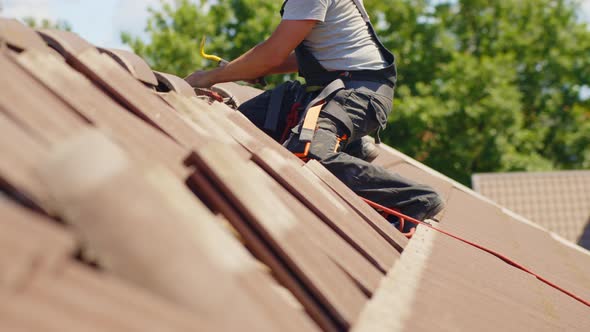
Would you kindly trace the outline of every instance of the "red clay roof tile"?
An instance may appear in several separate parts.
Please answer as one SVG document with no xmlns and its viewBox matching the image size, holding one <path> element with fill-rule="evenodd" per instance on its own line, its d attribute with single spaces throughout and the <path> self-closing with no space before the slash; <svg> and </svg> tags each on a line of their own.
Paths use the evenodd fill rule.
<svg viewBox="0 0 590 332">
<path fill-rule="evenodd" d="M 140 57 L 134 53 L 128 51 L 116 49 L 108 48 L 99 48 L 100 51 L 107 54 L 117 61 L 121 65 L 126 69 L 137 79 L 142 82 L 154 87 L 158 85 L 158 80 L 147 63 Z"/>
<path fill-rule="evenodd" d="M 35 41 L 20 44 L 24 52 L 0 56 L 0 149 L 0 189 L 5 197 L 23 203 L 0 204 L 0 212 L 9 231 L 0 232 L 0 246 L 11 249 L 0 257 L 0 317 L 0 329 L 71 330 L 220 330 L 227 329 L 339 331 L 352 326 L 355 330 L 509 329 L 528 330 L 589 330 L 588 307 L 491 255 L 420 226 L 415 238 L 409 241 L 316 162 L 304 164 L 242 116 L 220 103 L 210 104 L 196 98 L 180 78 L 159 75 L 178 85 L 175 93 L 155 93 L 137 80 L 155 85 L 143 61 L 134 55 L 121 56 L 135 77 L 74 33 L 41 31 L 45 41 L 62 52 L 68 63 L 59 61 Z M 395 150 L 384 146 L 377 163 L 437 188 L 449 203 L 438 226 L 498 251 L 582 297 L 589 293 L 590 255 L 565 244 L 529 222 Z M 24 210 L 29 198 L 35 207 L 77 226 L 72 228 L 53 225 L 46 215 L 6 212 L 6 207 Z M 232 83 L 215 88 L 224 89 L 238 104 L 261 92 Z M 82 245 L 86 257 L 93 257 L 101 271 L 88 268 L 71 256 Z M 90 128 L 109 149 L 90 139 L 75 141 L 76 133 Z M 36 39 L 24 25 L 20 34 Z M 114 149 L 102 134 L 122 146 Z M 380 270 L 390 270 L 382 280 Z"/>
<path fill-rule="evenodd" d="M 17 20 L 4 18 L 0 17 L 0 39 L 11 47 L 20 51 L 33 49 L 45 52 L 48 52 L 48 47 L 39 35 L 33 30 L 25 26 Z"/>
<path fill-rule="evenodd" d="M 590 175 L 590 171 L 559 171 L 561 172 L 498 173 L 474 174 L 473 179 L 474 189 L 494 201 L 535 222 L 550 231 L 555 232 L 570 241 L 575 243 L 579 240 L 590 217 Z"/>
</svg>

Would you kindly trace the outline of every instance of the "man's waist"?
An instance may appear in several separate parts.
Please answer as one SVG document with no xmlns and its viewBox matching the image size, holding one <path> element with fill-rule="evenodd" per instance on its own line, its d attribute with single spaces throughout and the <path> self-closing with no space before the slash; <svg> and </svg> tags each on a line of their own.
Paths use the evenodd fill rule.
<svg viewBox="0 0 590 332">
<path fill-rule="evenodd" d="M 374 79 L 367 80 L 361 79 L 353 79 L 346 77 L 341 78 L 335 78 L 342 80 L 345 89 L 364 89 L 381 95 L 388 96 L 392 96 L 394 87 L 390 81 L 381 79 L 382 80 Z M 335 80 L 332 80 L 326 84 L 316 85 L 306 84 L 305 91 L 309 93 L 322 91 L 327 86 Z"/>
<path fill-rule="evenodd" d="M 363 81 L 389 85 L 392 89 L 394 87 L 395 75 L 388 74 L 388 67 L 380 70 L 371 70 L 349 71 L 327 71 L 313 74 L 307 73 L 305 79 L 308 86 L 313 86 L 320 87 L 329 85 L 333 81 L 337 79 L 341 79 L 345 81 Z"/>
</svg>

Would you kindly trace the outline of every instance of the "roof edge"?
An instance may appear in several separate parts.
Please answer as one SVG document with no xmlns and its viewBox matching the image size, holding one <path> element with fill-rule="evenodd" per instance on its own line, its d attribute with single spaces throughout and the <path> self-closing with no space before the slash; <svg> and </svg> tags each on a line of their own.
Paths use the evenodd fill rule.
<svg viewBox="0 0 590 332">
<path fill-rule="evenodd" d="M 590 256 L 590 251 L 585 248 L 570 241 L 564 238 L 558 234 L 554 232 L 549 232 L 550 236 L 557 241 L 567 246 L 572 249 L 576 250 L 582 254 Z"/>
<path fill-rule="evenodd" d="M 590 175 L 590 170 L 577 169 L 579 170 L 566 170 L 544 171 L 526 171 L 504 172 L 496 172 L 472 173 L 472 179 L 476 178 L 494 176 L 511 176 L 534 175 L 563 175 L 567 174 L 570 175 L 577 174 Z"/>
<path fill-rule="evenodd" d="M 379 331 L 404 331 L 406 323 L 412 314 L 413 304 L 428 261 L 432 251 L 435 240 L 439 235 L 436 231 L 419 225 L 413 236 L 413 241 L 409 242 L 400 258 L 382 280 L 377 291 L 364 308 L 357 321 L 351 329 L 352 332 Z"/>
</svg>

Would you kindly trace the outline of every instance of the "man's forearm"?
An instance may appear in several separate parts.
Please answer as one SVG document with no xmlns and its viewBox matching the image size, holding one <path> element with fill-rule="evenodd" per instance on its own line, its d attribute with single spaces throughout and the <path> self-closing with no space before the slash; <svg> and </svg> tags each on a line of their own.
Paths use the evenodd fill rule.
<svg viewBox="0 0 590 332">
<path fill-rule="evenodd" d="M 226 65 L 209 71 L 196 71 L 184 79 L 194 87 L 208 87 L 217 83 L 244 80 L 253 80 L 271 73 L 282 73 L 293 72 L 297 70 L 297 61 L 293 51 L 303 40 L 317 22 L 313 20 L 288 21 L 283 20 L 268 39 Z"/>
<path fill-rule="evenodd" d="M 280 68 L 286 62 L 281 59 L 274 59 L 268 55 L 273 53 L 268 48 L 267 42 L 263 42 L 250 50 L 238 58 L 228 63 L 227 65 L 211 70 L 209 76 L 211 85 L 222 82 L 245 80 L 252 80 L 266 75 L 272 72 L 274 68 Z"/>
</svg>

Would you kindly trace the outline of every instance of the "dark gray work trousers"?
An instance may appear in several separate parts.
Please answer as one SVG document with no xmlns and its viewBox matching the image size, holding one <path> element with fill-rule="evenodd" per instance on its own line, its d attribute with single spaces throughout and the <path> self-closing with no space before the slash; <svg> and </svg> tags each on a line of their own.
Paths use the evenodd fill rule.
<svg viewBox="0 0 590 332">
<path fill-rule="evenodd" d="M 347 147 L 364 136 L 375 132 L 379 127 L 384 125 L 392 107 L 392 96 L 383 96 L 366 89 L 345 89 L 339 91 L 332 96 L 323 109 L 338 110 L 345 113 L 350 120 L 347 126 L 335 117 L 321 111 L 314 136 L 311 142 L 308 157 L 317 160 L 325 167 L 358 195 L 387 207 L 396 209 L 405 214 L 420 220 L 435 216 L 443 207 L 443 203 L 439 195 L 429 186 L 419 184 L 387 170 L 382 167 L 372 164 L 347 153 Z M 260 127 L 267 110 L 269 95 L 263 94 L 253 100 L 247 102 L 240 106 L 240 111 L 252 120 L 256 125 Z M 294 147 L 298 139 L 298 133 L 295 128 L 284 145 L 288 150 Z M 345 134 L 348 139 L 341 141 Z"/>
</svg>

